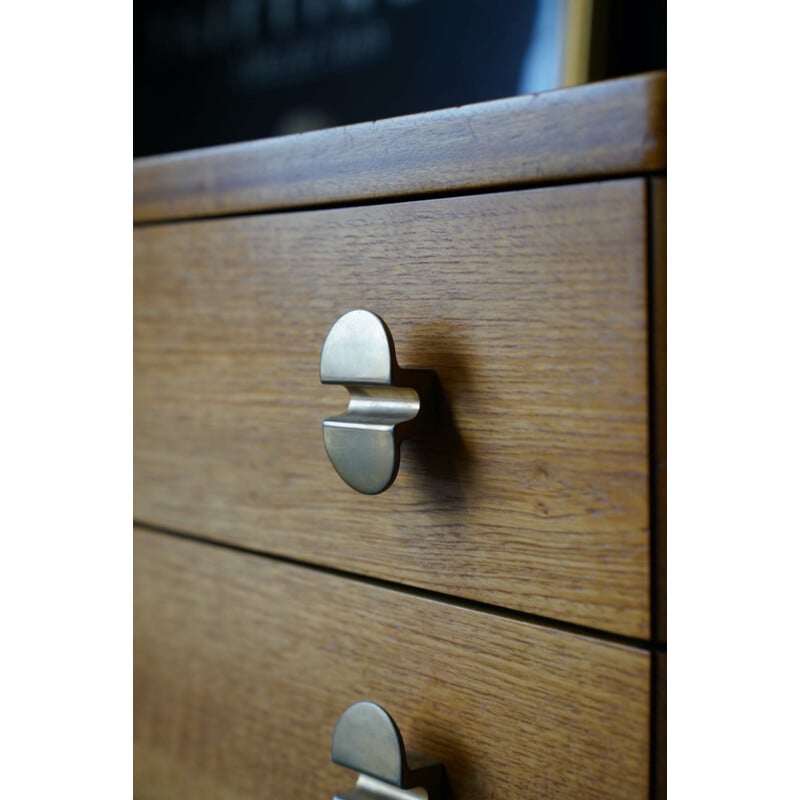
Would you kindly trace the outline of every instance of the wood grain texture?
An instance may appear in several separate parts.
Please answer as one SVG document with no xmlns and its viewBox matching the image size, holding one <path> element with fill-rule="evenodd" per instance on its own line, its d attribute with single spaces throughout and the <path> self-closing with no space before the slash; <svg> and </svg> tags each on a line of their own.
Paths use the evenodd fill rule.
<svg viewBox="0 0 800 800">
<path fill-rule="evenodd" d="M 269 552 L 643 638 L 650 635 L 645 194 L 642 180 L 624 181 L 360 208 L 313 211 L 143 228 L 135 231 L 134 511 L 136 520 Z M 361 496 L 341 481 L 326 458 L 320 421 L 346 408 L 346 389 L 319 384 L 319 351 L 330 326 L 344 311 L 366 306 L 387 320 L 402 366 L 435 368 L 444 394 L 443 424 L 437 435 L 404 444 L 400 473 L 393 487 L 380 496 Z"/>
<path fill-rule="evenodd" d="M 538 183 L 659 170 L 666 167 L 666 77 L 662 72 L 428 113 L 279 138 L 146 158 L 134 162 L 134 219 L 138 222 L 235 213 L 498 186 L 514 183 Z"/>
<path fill-rule="evenodd" d="M 524 798 L 646 798 L 648 793 L 649 655 L 642 651 L 429 600 L 253 556 L 145 531 L 134 534 L 134 794 L 143 800 L 173 798 L 331 797 L 335 790 L 353 786 L 356 774 L 330 763 L 330 740 L 338 715 L 354 701 L 367 698 L 384 705 L 397 720 L 408 748 L 440 758 L 447 767 L 455 800 L 495 797 Z"/>
<path fill-rule="evenodd" d="M 665 643 L 667 638 L 667 193 L 667 178 L 651 178 L 650 189 L 651 236 L 651 297 L 650 306 L 651 328 L 651 406 L 653 434 L 652 439 L 652 512 L 655 562 L 653 576 L 655 590 L 654 603 L 654 637 Z"/>
</svg>

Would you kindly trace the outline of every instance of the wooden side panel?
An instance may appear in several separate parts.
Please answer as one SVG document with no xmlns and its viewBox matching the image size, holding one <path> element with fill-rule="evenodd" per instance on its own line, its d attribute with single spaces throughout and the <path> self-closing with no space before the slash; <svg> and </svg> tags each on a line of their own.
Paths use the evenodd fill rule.
<svg viewBox="0 0 800 800">
<path fill-rule="evenodd" d="M 135 329 L 134 507 L 137 520 L 282 555 L 638 637 L 650 637 L 646 216 L 645 181 L 632 180 L 357 208 L 325 210 L 148 227 L 134 231 Z M 382 315 L 392 332 L 402 366 L 435 368 L 444 393 L 440 433 L 405 445 L 396 485 L 380 496 L 360 496 L 343 483 L 328 462 L 322 441 L 321 420 L 345 410 L 346 390 L 319 384 L 319 350 L 331 324 L 344 312 L 362 306 Z"/>
<path fill-rule="evenodd" d="M 646 798 L 648 790 L 649 656 L 644 652 L 384 589 L 263 558 L 144 531 L 135 532 L 134 696 L 135 700 L 134 755 L 135 795 L 143 800 L 177 798 L 331 797 L 334 790 L 352 787 L 356 775 L 330 763 L 330 740 L 338 715 L 355 700 L 370 699 L 386 707 L 399 723 L 408 748 L 440 758 L 448 769 L 454 797 L 463 800 L 492 797 L 537 798 Z"/>
<path fill-rule="evenodd" d="M 655 800 L 667 800 L 667 654 L 663 652 L 657 652 L 653 654 L 654 664 L 654 671 L 652 684 L 653 704 L 652 736 L 654 745 L 652 755 L 652 782 L 651 797 Z"/>
<path fill-rule="evenodd" d="M 651 244 L 651 299 L 650 303 L 651 325 L 651 347 L 652 477 L 651 492 L 654 565 L 654 637 L 665 643 L 667 638 L 667 218 L 667 178 L 651 178 L 650 188 Z"/>
<path fill-rule="evenodd" d="M 138 160 L 134 167 L 134 218 L 136 222 L 225 214 L 448 191 L 625 174 L 666 168 L 666 77 L 662 72 L 590 85 L 341 128 Z"/>
</svg>

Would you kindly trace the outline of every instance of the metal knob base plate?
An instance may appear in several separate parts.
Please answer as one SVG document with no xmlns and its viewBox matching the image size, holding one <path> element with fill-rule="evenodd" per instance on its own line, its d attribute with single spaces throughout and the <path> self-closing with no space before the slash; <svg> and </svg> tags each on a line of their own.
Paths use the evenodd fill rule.
<svg viewBox="0 0 800 800">
<path fill-rule="evenodd" d="M 332 743 L 332 762 L 360 772 L 355 788 L 335 795 L 333 800 L 441 800 L 444 792 L 445 770 L 442 764 L 426 756 L 406 751 L 399 729 L 387 711 L 375 703 L 362 701 L 352 705 L 341 715 L 334 731 Z"/>
</svg>

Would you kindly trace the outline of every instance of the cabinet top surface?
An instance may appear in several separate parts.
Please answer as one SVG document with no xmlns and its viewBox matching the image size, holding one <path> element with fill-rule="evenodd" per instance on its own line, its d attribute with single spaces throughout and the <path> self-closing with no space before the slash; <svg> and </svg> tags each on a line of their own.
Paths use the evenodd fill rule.
<svg viewBox="0 0 800 800">
<path fill-rule="evenodd" d="M 134 223 L 141 223 L 307 207 L 509 187 L 531 186 L 567 180 L 583 180 L 665 170 L 666 166 L 666 74 L 661 72 L 443 110 L 283 137 L 134 160 Z"/>
</svg>

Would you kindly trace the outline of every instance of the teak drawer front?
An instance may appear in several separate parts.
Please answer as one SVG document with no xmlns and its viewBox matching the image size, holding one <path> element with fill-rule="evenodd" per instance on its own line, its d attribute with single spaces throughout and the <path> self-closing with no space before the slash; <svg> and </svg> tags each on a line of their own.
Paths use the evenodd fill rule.
<svg viewBox="0 0 800 800">
<path fill-rule="evenodd" d="M 648 790 L 649 655 L 643 651 L 410 595 L 284 563 L 140 529 L 134 535 L 135 594 L 134 621 L 134 777 L 137 798 L 232 798 L 285 797 L 324 798 L 355 783 L 355 774 L 330 763 L 331 735 L 338 716 L 354 701 L 368 698 L 386 707 L 398 722 L 408 748 L 443 760 L 456 798 L 646 798 Z"/>
<path fill-rule="evenodd" d="M 145 226 L 134 230 L 135 328 L 134 507 L 139 521 L 269 552 L 633 636 L 649 637 L 648 441 L 645 190 L 643 180 L 631 180 L 402 203 Z M 437 436 L 405 444 L 395 485 L 380 496 L 360 496 L 341 481 L 326 458 L 320 420 L 345 410 L 346 390 L 319 384 L 319 351 L 330 326 L 344 311 L 365 307 L 384 317 L 394 337 L 401 366 L 435 368 L 449 408 Z"/>
</svg>

